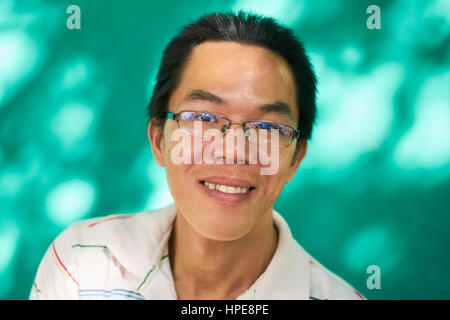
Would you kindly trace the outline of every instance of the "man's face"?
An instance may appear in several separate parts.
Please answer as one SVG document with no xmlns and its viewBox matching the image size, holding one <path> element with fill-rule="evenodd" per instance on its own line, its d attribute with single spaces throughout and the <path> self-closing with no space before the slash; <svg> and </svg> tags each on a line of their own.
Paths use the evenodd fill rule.
<svg viewBox="0 0 450 320">
<path fill-rule="evenodd" d="M 279 166 L 274 175 L 261 175 L 261 164 L 244 163 L 222 164 L 175 164 L 172 158 L 171 152 L 177 142 L 171 141 L 171 135 L 178 127 L 177 121 L 167 120 L 160 143 L 156 143 L 149 132 L 154 154 L 159 164 L 165 166 L 169 186 L 179 212 L 192 228 L 206 238 L 218 240 L 234 240 L 242 237 L 269 220 L 272 208 L 284 185 L 291 180 L 306 151 L 306 142 L 302 140 L 299 152 L 295 154 L 296 144 L 301 142 L 294 139 L 288 147 L 281 146 L 278 155 Z M 299 114 L 293 77 L 288 65 L 281 57 L 263 48 L 231 42 L 205 42 L 194 49 L 183 73 L 180 83 L 171 95 L 168 110 L 175 113 L 185 110 L 207 112 L 224 116 L 234 121 L 266 120 L 297 127 Z M 230 193 L 221 191 L 218 185 L 247 188 L 246 193 Z M 289 110 L 261 107 L 278 103 L 283 103 Z M 232 124 L 231 129 L 239 129 L 238 125 Z M 211 184 L 216 185 L 216 189 L 210 189 Z"/>
</svg>

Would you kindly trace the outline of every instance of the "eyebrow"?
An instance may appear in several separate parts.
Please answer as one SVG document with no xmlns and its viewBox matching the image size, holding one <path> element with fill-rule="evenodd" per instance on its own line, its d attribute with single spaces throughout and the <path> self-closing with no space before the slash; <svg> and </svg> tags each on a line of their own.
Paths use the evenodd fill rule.
<svg viewBox="0 0 450 320">
<path fill-rule="evenodd" d="M 288 117 L 292 119 L 294 119 L 292 110 L 288 104 L 282 101 L 277 101 L 273 103 L 265 104 L 259 107 L 259 110 L 266 113 L 273 112 L 279 114 L 279 115 Z"/>
<path fill-rule="evenodd" d="M 203 90 L 199 89 L 195 89 L 188 94 L 183 100 L 186 101 L 205 101 L 212 102 L 218 104 L 226 105 L 226 101 L 220 97 L 210 92 Z M 282 116 L 288 117 L 294 119 L 293 113 L 291 107 L 286 103 L 282 101 L 275 101 L 277 102 L 264 104 L 259 107 L 259 110 L 264 113 L 269 113 L 271 112 L 276 113 Z"/>
<path fill-rule="evenodd" d="M 186 101 L 199 101 L 197 100 L 203 101 L 207 101 L 212 102 L 218 104 L 226 104 L 224 100 L 216 95 L 207 91 L 201 90 L 196 89 L 189 93 L 183 100 Z"/>
</svg>

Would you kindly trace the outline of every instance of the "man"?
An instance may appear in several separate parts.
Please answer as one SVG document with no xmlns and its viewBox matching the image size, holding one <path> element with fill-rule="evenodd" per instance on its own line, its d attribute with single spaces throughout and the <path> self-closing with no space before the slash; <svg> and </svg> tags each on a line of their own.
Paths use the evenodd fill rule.
<svg viewBox="0 0 450 320">
<path fill-rule="evenodd" d="M 73 224 L 53 242 L 40 265 L 30 299 L 120 299 L 362 299 L 353 288 L 323 267 L 305 252 L 293 238 L 285 221 L 272 207 L 286 183 L 290 182 L 305 156 L 315 117 L 316 79 L 302 45 L 294 36 L 292 31 L 277 24 L 274 20 L 242 13 L 236 14 L 210 14 L 187 26 L 173 39 L 165 50 L 149 108 L 150 122 L 147 130 L 153 154 L 158 164 L 165 167 L 169 186 L 175 203 L 158 211 L 93 219 Z M 263 161 L 264 148 L 272 157 Z M 236 138 L 240 147 L 229 143 Z M 275 169 L 264 172 L 270 165 Z M 213 133 L 208 139 L 207 132 Z"/>
</svg>

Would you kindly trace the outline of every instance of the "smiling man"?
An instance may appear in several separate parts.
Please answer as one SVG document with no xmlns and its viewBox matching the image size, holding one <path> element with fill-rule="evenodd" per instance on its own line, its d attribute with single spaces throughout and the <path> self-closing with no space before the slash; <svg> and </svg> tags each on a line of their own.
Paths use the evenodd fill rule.
<svg viewBox="0 0 450 320">
<path fill-rule="evenodd" d="M 30 298 L 35 299 L 265 299 L 358 299 L 362 298 L 351 286 L 319 264 L 294 240 L 287 224 L 273 207 L 285 184 L 290 182 L 305 156 L 315 117 L 316 78 L 302 46 L 291 30 L 279 25 L 272 19 L 246 14 L 215 14 L 207 15 L 187 26 L 173 39 L 165 50 L 151 101 L 148 108 L 150 119 L 148 134 L 153 154 L 159 165 L 165 167 L 168 182 L 175 204 L 160 210 L 129 215 L 118 215 L 78 222 L 67 229 L 52 243 L 39 268 Z M 263 174 L 262 170 L 275 164 L 275 168 Z M 189 141 L 180 146 L 179 139 Z"/>
</svg>

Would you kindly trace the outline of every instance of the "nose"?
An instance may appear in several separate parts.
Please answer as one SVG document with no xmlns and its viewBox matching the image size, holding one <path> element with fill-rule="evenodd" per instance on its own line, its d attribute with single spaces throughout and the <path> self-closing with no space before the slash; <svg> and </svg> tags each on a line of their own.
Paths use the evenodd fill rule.
<svg viewBox="0 0 450 320">
<path fill-rule="evenodd" d="M 221 130 L 222 133 L 226 133 L 231 127 L 231 125 L 235 124 L 241 126 L 245 133 L 245 127 L 244 123 L 235 121 L 230 121 L 228 125 L 223 127 Z"/>
<path fill-rule="evenodd" d="M 249 162 L 248 155 L 246 149 L 247 140 L 245 137 L 245 127 L 243 123 L 235 121 L 230 121 L 229 125 L 223 127 L 221 131 L 225 137 L 224 150 L 223 154 L 227 164 L 237 163 L 240 164 L 246 164 Z M 236 128 L 230 132 L 229 131 L 232 125 L 236 125 L 242 128 L 242 131 Z"/>
</svg>

